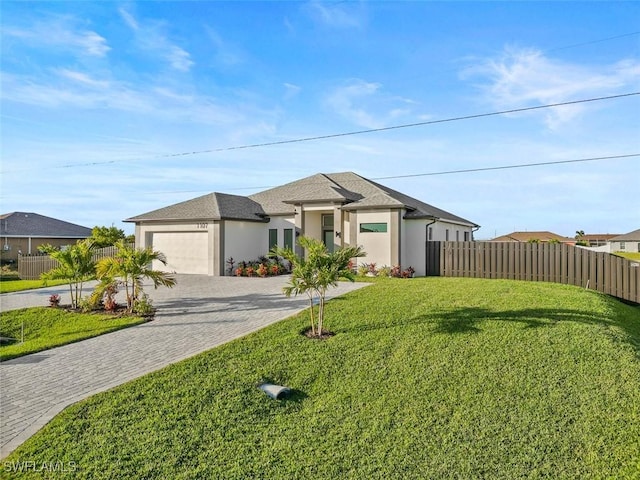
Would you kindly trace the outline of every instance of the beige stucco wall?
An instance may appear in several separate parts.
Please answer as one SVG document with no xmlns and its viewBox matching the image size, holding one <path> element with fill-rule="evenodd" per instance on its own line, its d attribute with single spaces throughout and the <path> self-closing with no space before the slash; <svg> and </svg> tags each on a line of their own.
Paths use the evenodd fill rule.
<svg viewBox="0 0 640 480">
<path fill-rule="evenodd" d="M 190 221 L 186 222 L 149 223 L 137 225 L 135 231 L 137 247 L 141 248 L 152 247 L 167 255 L 168 267 L 162 267 L 158 264 L 153 267 L 161 270 L 178 271 L 185 269 L 191 273 L 201 273 L 213 276 L 220 266 L 214 260 L 214 251 L 219 243 L 216 239 L 215 232 L 219 229 L 219 225 L 212 221 L 204 221 L 200 222 Z M 163 248 L 169 251 L 164 251 L 153 244 L 154 233 L 170 233 L 174 235 L 163 235 L 161 240 Z M 192 235 L 188 234 L 197 234 L 197 239 L 193 245 L 184 242 Z M 191 250 L 183 255 L 179 250 L 188 248 Z M 176 254 L 171 253 L 175 248 Z M 187 234 L 181 237 L 181 233 Z"/>
<path fill-rule="evenodd" d="M 311 211 L 305 210 L 304 212 L 305 220 L 304 224 L 305 228 L 305 236 L 314 238 L 322 241 L 322 214 L 333 213 L 329 210 L 323 211 Z"/>
<path fill-rule="evenodd" d="M 356 232 L 356 245 L 362 246 L 367 255 L 358 259 L 358 264 L 367 263 L 375 263 L 378 267 L 386 265 L 390 267 L 392 263 L 391 252 L 391 235 L 393 234 L 391 214 L 396 214 L 389 210 L 371 210 L 369 211 L 359 211 L 357 214 L 357 225 L 351 230 Z M 387 223 L 387 233 L 378 232 L 360 233 L 360 225 L 363 223 Z"/>
</svg>

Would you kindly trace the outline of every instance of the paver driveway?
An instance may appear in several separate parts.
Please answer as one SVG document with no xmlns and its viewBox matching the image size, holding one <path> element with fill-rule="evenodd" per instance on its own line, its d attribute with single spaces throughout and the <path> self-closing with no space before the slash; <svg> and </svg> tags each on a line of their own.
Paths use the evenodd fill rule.
<svg viewBox="0 0 640 480">
<path fill-rule="evenodd" d="M 91 395 L 111 388 L 256 330 L 296 313 L 306 307 L 306 297 L 287 298 L 281 293 L 287 277 L 256 278 L 214 277 L 195 275 L 177 275 L 178 284 L 173 289 L 161 288 L 155 291 L 151 285 L 145 288 L 159 310 L 154 321 L 72 344 L 0 363 L 0 457 L 4 458 L 67 406 Z M 0 295 L 0 307 L 4 310 L 29 306 L 45 306 L 52 290 L 61 291 L 60 287 L 28 293 L 6 294 Z M 329 291 L 332 297 L 367 285 L 362 283 L 341 283 L 338 288 Z"/>
</svg>

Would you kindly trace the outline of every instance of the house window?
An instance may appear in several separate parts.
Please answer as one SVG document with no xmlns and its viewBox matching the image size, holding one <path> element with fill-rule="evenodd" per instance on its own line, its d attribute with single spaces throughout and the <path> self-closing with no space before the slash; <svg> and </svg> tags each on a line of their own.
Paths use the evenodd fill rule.
<svg viewBox="0 0 640 480">
<path fill-rule="evenodd" d="M 293 249 L 293 229 L 284 229 L 284 248 L 287 249 Z"/>
<path fill-rule="evenodd" d="M 459 241 L 459 234 L 460 232 L 456 230 L 456 241 Z"/>
<path fill-rule="evenodd" d="M 322 217 L 322 227 L 326 229 L 333 229 L 334 225 L 334 215 L 332 214 L 323 214 Z"/>
<path fill-rule="evenodd" d="M 464 232 L 464 241 L 469 241 L 469 232 Z"/>
<path fill-rule="evenodd" d="M 626 247 L 625 242 L 620 242 L 620 250 L 625 250 Z"/>
<path fill-rule="evenodd" d="M 431 241 L 433 240 L 433 229 L 432 227 L 428 227 L 428 240 Z"/>
<path fill-rule="evenodd" d="M 387 233 L 387 223 L 360 223 L 360 233 Z"/>
<path fill-rule="evenodd" d="M 269 246 L 268 250 L 270 251 L 272 249 L 276 246 L 277 246 L 277 229 L 269 229 Z"/>
<path fill-rule="evenodd" d="M 449 241 L 449 229 L 446 229 L 445 232 L 445 241 Z"/>
</svg>

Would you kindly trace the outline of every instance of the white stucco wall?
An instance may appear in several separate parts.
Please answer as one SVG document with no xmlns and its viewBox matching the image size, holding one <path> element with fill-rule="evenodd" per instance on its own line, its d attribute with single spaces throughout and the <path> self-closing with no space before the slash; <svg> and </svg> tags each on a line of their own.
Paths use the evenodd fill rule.
<svg viewBox="0 0 640 480">
<path fill-rule="evenodd" d="M 296 242 L 295 231 L 295 217 L 271 217 L 269 223 L 264 227 L 267 229 L 277 229 L 277 243 L 279 247 L 284 247 L 284 229 L 292 229 L 294 247 Z M 266 250 L 268 247 L 268 232 L 265 237 L 264 244 Z"/>
<path fill-rule="evenodd" d="M 439 221 L 431 225 L 432 220 L 424 219 L 417 219 L 415 220 L 405 220 L 405 234 L 403 237 L 403 260 L 402 267 L 405 268 L 411 265 L 415 270 L 415 276 L 424 276 L 426 273 L 426 256 L 427 226 L 432 228 L 432 241 L 445 241 L 446 237 L 446 231 L 449 230 L 449 241 L 456 241 L 456 232 L 458 232 L 459 241 L 464 241 L 464 233 L 467 232 L 470 241 L 472 237 L 472 229 L 471 227 L 448 222 Z"/>
<path fill-rule="evenodd" d="M 224 262 L 231 257 L 237 262 L 255 260 L 260 256 L 268 254 L 268 231 L 270 227 L 268 223 L 264 223 L 233 221 L 225 221 L 224 234 Z"/>
<path fill-rule="evenodd" d="M 402 254 L 402 268 L 407 268 L 410 266 L 414 268 L 416 276 L 425 276 L 426 248 L 426 228 L 427 224 L 431 223 L 431 220 L 421 220 L 407 220 L 403 221 L 405 233 L 403 237 Z"/>
<path fill-rule="evenodd" d="M 610 251 L 613 252 L 618 252 L 616 251 L 635 253 L 640 251 L 640 241 L 636 240 L 634 241 L 626 241 L 622 242 L 618 241 L 613 242 L 609 242 Z M 622 248 L 622 243 L 624 243 L 624 248 Z"/>
</svg>

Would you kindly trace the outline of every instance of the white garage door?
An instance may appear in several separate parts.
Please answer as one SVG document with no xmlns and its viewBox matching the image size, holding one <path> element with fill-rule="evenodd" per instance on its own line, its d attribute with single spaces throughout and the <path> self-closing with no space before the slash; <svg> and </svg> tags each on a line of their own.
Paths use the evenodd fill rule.
<svg viewBox="0 0 640 480">
<path fill-rule="evenodd" d="M 154 232 L 152 238 L 153 250 L 161 252 L 165 255 L 168 264 L 165 266 L 160 262 L 154 261 L 153 268 L 158 270 L 171 272 L 193 274 L 208 274 L 210 264 L 207 232 Z"/>
</svg>

